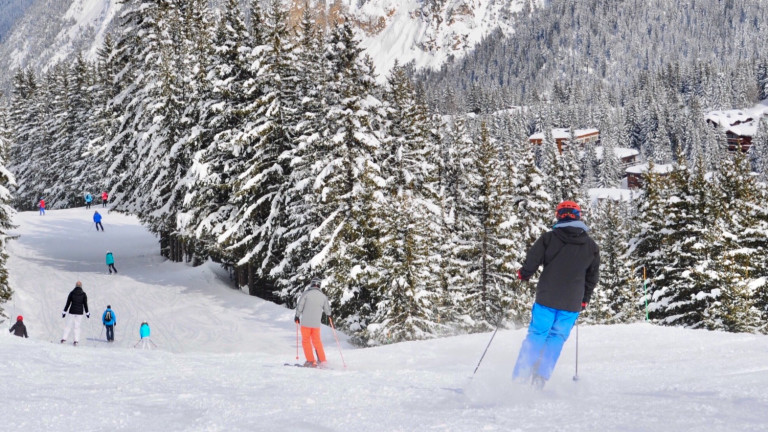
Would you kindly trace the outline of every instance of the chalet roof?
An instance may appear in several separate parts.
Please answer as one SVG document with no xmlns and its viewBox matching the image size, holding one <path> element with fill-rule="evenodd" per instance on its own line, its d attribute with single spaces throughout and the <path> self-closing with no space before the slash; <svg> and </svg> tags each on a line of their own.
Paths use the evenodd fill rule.
<svg viewBox="0 0 768 432">
<path fill-rule="evenodd" d="M 706 114 L 705 119 L 723 128 L 726 132 L 730 132 L 736 135 L 746 137 L 752 137 L 756 134 L 759 120 L 764 116 L 768 115 L 768 102 L 765 101 L 749 109 L 721 110 L 723 111 L 712 111 Z"/>
<path fill-rule="evenodd" d="M 639 151 L 634 149 L 627 148 L 615 147 L 614 152 L 617 158 L 621 159 L 625 158 L 639 155 Z M 603 152 L 604 146 L 595 146 L 595 153 L 598 160 L 603 160 Z"/>
<path fill-rule="evenodd" d="M 642 194 L 641 190 L 634 189 L 636 190 L 621 188 L 590 188 L 588 191 L 590 202 L 593 205 L 600 200 L 609 199 L 616 201 L 622 201 L 627 202 L 631 201 Z"/>
<path fill-rule="evenodd" d="M 640 164 L 629 167 L 626 169 L 626 173 L 631 174 L 643 174 L 648 172 L 649 166 L 648 162 L 643 164 Z M 670 164 L 655 164 L 653 172 L 657 174 L 668 174 L 674 170 L 674 165 Z"/>
<path fill-rule="evenodd" d="M 552 135 L 555 140 L 561 139 L 561 140 L 570 138 L 570 128 L 552 128 Z M 596 134 L 600 134 L 598 129 L 591 128 L 589 129 L 574 129 L 574 138 L 576 139 L 587 136 L 590 136 Z M 529 140 L 543 140 L 545 137 L 543 132 L 537 132 L 529 137 Z"/>
</svg>

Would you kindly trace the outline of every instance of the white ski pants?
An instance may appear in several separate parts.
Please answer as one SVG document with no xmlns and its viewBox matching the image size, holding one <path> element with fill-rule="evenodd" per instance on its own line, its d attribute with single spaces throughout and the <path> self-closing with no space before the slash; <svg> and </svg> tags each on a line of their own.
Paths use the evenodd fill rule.
<svg viewBox="0 0 768 432">
<path fill-rule="evenodd" d="M 70 332 L 74 329 L 74 342 L 79 342 L 80 336 L 81 323 L 83 318 L 83 314 L 79 315 L 67 314 L 66 319 L 66 323 L 64 332 L 62 338 L 63 340 L 67 340 Z"/>
</svg>

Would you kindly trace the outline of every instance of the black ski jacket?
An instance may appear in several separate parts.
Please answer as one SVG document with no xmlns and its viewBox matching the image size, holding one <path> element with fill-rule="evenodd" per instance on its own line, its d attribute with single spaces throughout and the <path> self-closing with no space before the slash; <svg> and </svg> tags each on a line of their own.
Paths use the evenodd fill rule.
<svg viewBox="0 0 768 432">
<path fill-rule="evenodd" d="M 580 312 L 582 302 L 588 303 L 599 278 L 600 259 L 598 246 L 587 234 L 584 229 L 573 226 L 556 228 L 540 236 L 528 252 L 525 262 L 520 271 L 522 277 L 526 280 L 536 272 L 539 266 L 543 264 L 543 269 L 537 285 L 535 302 L 551 308 L 567 311 Z"/>
<path fill-rule="evenodd" d="M 16 321 L 16 323 L 10 328 L 9 332 L 13 332 L 16 336 L 27 338 L 28 338 L 27 330 L 23 322 L 21 321 Z"/>
<path fill-rule="evenodd" d="M 84 312 L 89 314 L 89 310 L 87 302 L 87 296 L 81 287 L 75 287 L 69 294 L 67 300 L 64 311 L 74 315 L 82 315 Z"/>
</svg>

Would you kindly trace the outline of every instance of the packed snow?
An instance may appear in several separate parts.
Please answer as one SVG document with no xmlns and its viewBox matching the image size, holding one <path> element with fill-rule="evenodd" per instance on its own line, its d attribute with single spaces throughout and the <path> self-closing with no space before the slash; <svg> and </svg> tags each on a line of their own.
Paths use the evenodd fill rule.
<svg viewBox="0 0 768 432">
<path fill-rule="evenodd" d="M 160 258 L 157 241 L 131 217 L 103 211 L 104 232 L 96 232 L 92 220 L 93 210 L 76 209 L 17 214 L 8 266 L 15 297 L 3 306 L 10 316 L 23 315 L 31 338 L 25 340 L 0 331 L 0 382 L 6 395 L 0 409 L 3 430 L 98 431 L 670 431 L 764 431 L 768 422 L 768 336 L 698 331 L 649 325 L 581 326 L 571 334 L 551 381 L 541 392 L 511 381 L 511 370 L 526 329 L 499 330 L 495 337 L 487 333 L 369 348 L 354 348 L 341 333 L 338 345 L 330 328 L 323 328 L 323 339 L 331 367 L 324 370 L 282 366 L 297 362 L 296 330 L 292 311 L 236 290 L 214 262 L 195 268 Z M 82 281 L 92 315 L 84 323 L 80 346 L 58 343 L 65 325 L 61 315 L 67 295 L 78 280 Z M 109 303 L 117 317 L 116 342 L 107 344 L 99 317 Z M 141 320 L 148 320 L 157 349 L 136 349 Z M 118 274 L 108 275 L 104 258 L 107 250 L 114 252 Z M 473 372 L 490 340 L 490 346 L 474 377 Z M 578 373 L 575 364 L 578 331 Z"/>
</svg>

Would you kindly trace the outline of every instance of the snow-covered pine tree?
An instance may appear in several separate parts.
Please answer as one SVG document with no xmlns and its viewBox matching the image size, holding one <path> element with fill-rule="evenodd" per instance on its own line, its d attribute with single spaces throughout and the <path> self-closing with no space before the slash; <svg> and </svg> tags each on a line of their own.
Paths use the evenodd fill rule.
<svg viewBox="0 0 768 432">
<path fill-rule="evenodd" d="M 650 303 L 652 295 L 662 286 L 665 276 L 663 269 L 666 263 L 665 258 L 660 251 L 664 244 L 666 233 L 666 202 L 669 196 L 667 184 L 668 180 L 655 172 L 655 165 L 651 160 L 648 164 L 648 170 L 643 175 L 643 193 L 636 201 L 637 234 L 629 241 L 629 254 L 630 264 L 640 279 L 645 274 L 645 284 L 647 291 L 645 300 Z M 651 311 L 656 318 L 656 312 L 661 310 L 663 306 L 655 306 Z"/>
<path fill-rule="evenodd" d="M 289 187 L 286 191 L 286 212 L 287 216 L 286 229 L 282 236 L 286 246 L 284 257 L 273 270 L 280 293 L 280 298 L 292 307 L 302 290 L 309 284 L 311 278 L 319 274 L 311 267 L 311 259 L 322 250 L 322 244 L 313 234 L 323 221 L 321 210 L 322 197 L 314 192 L 314 183 L 320 168 L 317 161 L 322 159 L 328 150 L 320 134 L 324 127 L 323 123 L 327 110 L 323 99 L 326 71 L 324 67 L 321 35 L 310 7 L 305 7 L 299 24 L 295 49 L 296 61 L 296 94 L 302 97 L 296 112 L 291 133 L 293 137 L 295 150 L 290 156 L 290 168 Z"/>
<path fill-rule="evenodd" d="M 161 255 L 180 262 L 184 254 L 183 245 L 176 230 L 178 214 L 181 210 L 184 190 L 181 180 L 186 177 L 197 142 L 184 140 L 189 125 L 184 118 L 185 107 L 195 105 L 194 93 L 190 88 L 191 81 L 185 63 L 185 52 L 190 46 L 182 29 L 185 25 L 183 7 L 195 7 L 199 2 L 177 2 L 169 0 L 158 2 L 150 12 L 155 24 L 149 28 L 152 41 L 146 53 L 144 69 L 147 78 L 145 90 L 144 109 L 140 114 L 142 125 L 140 139 L 136 141 L 138 158 L 142 163 L 135 167 L 137 180 L 135 188 L 132 208 L 149 230 L 159 235 Z"/>
<path fill-rule="evenodd" d="M 373 67 L 355 38 L 350 24 L 346 22 L 334 28 L 325 44 L 325 59 L 328 76 L 324 92 L 325 102 L 329 105 L 319 134 L 323 141 L 315 159 L 314 193 L 319 194 L 318 207 L 323 222 L 311 234 L 323 248 L 309 261 L 313 270 L 323 272 L 324 286 L 338 317 L 337 323 L 355 336 L 361 336 L 381 295 L 381 287 L 373 284 L 379 280 L 379 269 L 374 267 L 381 256 L 380 229 L 383 180 L 378 162 L 381 146 L 378 132 L 375 128 L 384 122 L 378 116 L 380 102 L 373 94 L 375 83 Z"/>
<path fill-rule="evenodd" d="M 15 180 L 13 175 L 6 167 L 10 150 L 12 135 L 11 129 L 8 124 L 8 113 L 4 108 L 0 108 L 0 317 L 8 317 L 2 306 L 2 305 L 13 297 L 13 290 L 10 284 L 8 276 L 6 247 L 8 238 L 7 234 L 10 229 L 14 228 L 12 221 L 14 211 L 11 205 L 12 196 L 10 191 L 15 185 Z"/>
<path fill-rule="evenodd" d="M 261 29 L 264 45 L 257 48 L 260 52 L 251 72 L 254 77 L 254 86 L 245 90 L 251 94 L 259 95 L 249 107 L 245 126 L 236 140 L 252 143 L 253 150 L 244 153 L 244 171 L 238 174 L 234 180 L 235 193 L 231 200 L 236 209 L 231 228 L 222 235 L 236 250 L 243 250 L 237 266 L 253 266 L 254 278 L 252 285 L 271 285 L 275 277 L 272 270 L 283 260 L 287 240 L 282 237 L 288 226 L 286 205 L 290 188 L 291 162 L 295 147 L 291 129 L 297 121 L 295 117 L 301 96 L 296 92 L 297 77 L 295 48 L 287 27 L 287 14 L 280 1 L 273 0 L 265 16 L 265 22 Z"/>
<path fill-rule="evenodd" d="M 709 272 L 717 274 L 718 295 L 703 319 L 702 326 L 711 329 L 719 329 L 734 332 L 748 332 L 756 330 L 760 323 L 759 310 L 753 306 L 754 302 L 751 290 L 751 284 L 763 270 L 765 245 L 768 244 L 768 233 L 757 228 L 759 215 L 755 211 L 762 213 L 763 202 L 759 200 L 759 187 L 751 173 L 748 160 L 744 153 L 737 151 L 726 157 L 720 169 L 716 172 L 714 181 L 715 207 L 713 212 L 717 215 L 718 227 L 717 234 L 718 248 L 709 261 L 710 267 Z"/>
<path fill-rule="evenodd" d="M 627 141 L 622 141 L 621 136 L 626 135 L 623 131 L 624 126 L 623 122 L 618 122 L 613 124 L 609 132 L 603 137 L 601 137 L 602 149 L 602 160 L 599 167 L 598 178 L 597 183 L 600 187 L 609 188 L 618 186 L 623 176 L 621 169 L 621 164 L 619 158 L 616 153 L 616 148 L 620 147 L 619 143 Z"/>
<path fill-rule="evenodd" d="M 691 327 L 701 327 L 709 308 L 718 298 L 720 291 L 716 277 L 707 268 L 713 259 L 717 260 L 718 253 L 717 216 L 711 191 L 711 184 L 706 180 L 704 171 L 701 167 L 703 163 L 691 174 L 685 163 L 681 153 L 678 153 L 679 160 L 670 176 L 669 197 L 664 203 L 665 221 L 662 232 L 663 240 L 656 256 L 664 262 L 656 275 L 650 308 L 653 318 L 658 318 L 661 324 Z"/>
<path fill-rule="evenodd" d="M 200 120 L 198 141 L 202 141 L 200 148 L 192 158 L 190 173 L 192 187 L 187 189 L 179 227 L 186 236 L 195 238 L 207 252 L 226 267 L 231 268 L 236 260 L 231 252 L 226 251 L 218 239 L 229 226 L 228 222 L 235 207 L 231 204 L 233 166 L 243 153 L 235 138 L 245 122 L 246 105 L 250 97 L 245 91 L 245 83 L 252 79 L 247 57 L 251 51 L 250 38 L 237 0 L 228 0 L 224 5 L 216 25 L 212 43 L 212 50 L 206 79 L 210 81 L 210 88 L 200 102 Z M 264 24 L 260 22 L 255 24 L 259 28 Z"/>
<path fill-rule="evenodd" d="M 644 315 L 642 281 L 627 263 L 626 254 L 631 234 L 628 204 L 616 199 L 608 198 L 596 203 L 590 225 L 593 238 L 600 245 L 601 265 L 598 289 L 594 292 L 590 305 L 584 317 L 586 321 L 609 324 L 633 322 L 642 319 Z"/>
<path fill-rule="evenodd" d="M 32 179 L 35 167 L 35 142 L 41 126 L 42 114 L 38 102 L 41 89 L 33 72 L 19 69 L 15 74 L 13 82 L 14 86 L 11 102 L 8 113 L 9 126 L 13 144 L 10 148 L 10 158 L 8 168 L 13 172 L 17 179 Z M 16 192 L 16 196 L 13 202 L 14 207 L 23 210 L 30 210 L 35 209 L 44 190 L 37 188 L 35 182 L 29 181 L 21 184 Z"/>
<path fill-rule="evenodd" d="M 379 283 L 382 287 L 383 294 L 369 325 L 370 342 L 382 343 L 434 337 L 438 331 L 434 306 L 440 295 L 439 273 L 432 272 L 431 261 L 433 256 L 439 254 L 439 236 L 440 229 L 437 166 L 429 159 L 438 151 L 430 130 L 431 118 L 424 103 L 419 100 L 414 87 L 404 68 L 396 63 L 390 73 L 385 99 L 386 127 L 382 144 L 381 171 L 386 183 L 384 192 L 385 210 L 382 216 L 382 232 Z"/>
<path fill-rule="evenodd" d="M 512 316 L 510 308 L 515 297 L 510 287 L 514 280 L 519 262 L 515 261 L 513 234 L 509 219 L 512 215 L 509 191 L 504 190 L 505 182 L 504 167 L 500 159 L 500 151 L 491 140 L 485 122 L 481 122 L 479 133 L 470 149 L 462 151 L 462 164 L 461 191 L 456 213 L 457 225 L 456 257 L 463 266 L 459 281 L 463 294 L 458 306 L 465 316 L 461 326 L 470 331 L 486 331 L 501 325 Z"/>
<path fill-rule="evenodd" d="M 515 271 L 521 267 L 527 252 L 539 236 L 547 230 L 553 219 L 552 199 L 544 188 L 544 176 L 536 165 L 534 151 L 525 138 L 524 145 L 517 146 L 511 157 L 515 169 L 506 175 L 511 180 L 510 197 L 511 210 L 510 217 L 510 230 L 514 235 L 514 239 L 509 248 L 513 255 L 512 260 Z M 534 287 L 536 282 L 535 278 L 530 282 L 514 280 L 510 287 L 513 292 L 513 300 L 510 307 L 512 320 L 518 325 L 524 324 L 530 321 L 530 313 L 533 302 Z"/>
</svg>

